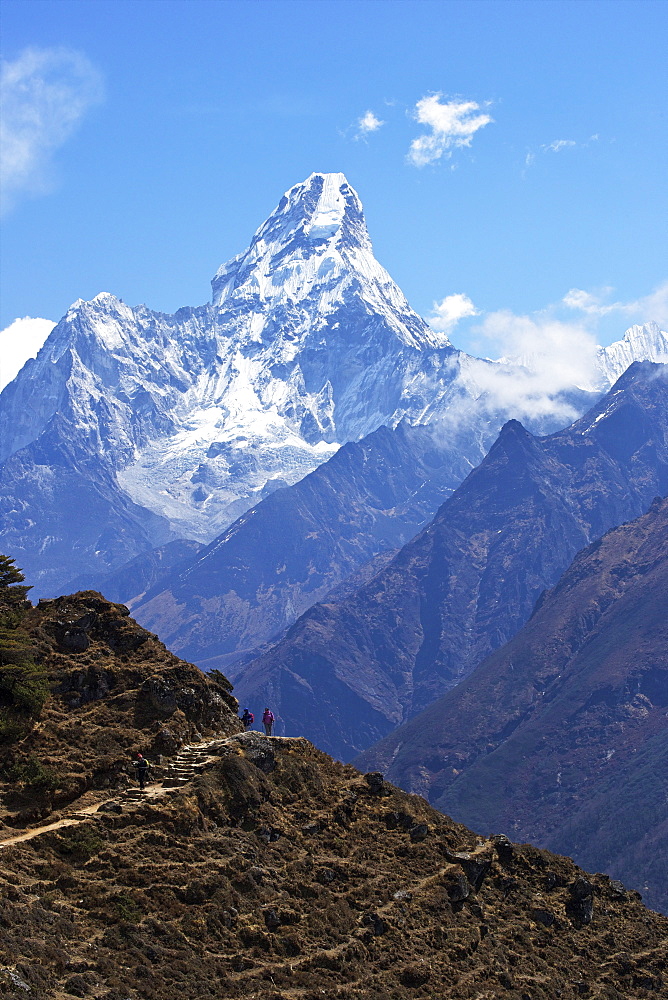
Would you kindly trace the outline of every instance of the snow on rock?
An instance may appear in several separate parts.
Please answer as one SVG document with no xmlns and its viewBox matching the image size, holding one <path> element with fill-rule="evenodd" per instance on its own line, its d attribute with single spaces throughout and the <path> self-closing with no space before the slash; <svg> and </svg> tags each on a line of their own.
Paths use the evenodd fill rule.
<svg viewBox="0 0 668 1000">
<path fill-rule="evenodd" d="M 643 360 L 664 363 L 668 363 L 668 334 L 660 329 L 657 323 L 649 322 L 643 325 L 634 325 L 626 331 L 623 339 L 603 348 L 599 348 L 597 362 L 601 374 L 600 389 L 608 389 L 634 361 Z"/>
<path fill-rule="evenodd" d="M 0 410 L 0 462 L 21 453 L 3 487 L 17 544 L 39 548 L 45 542 L 30 512 L 30 495 L 18 499 L 26 467 L 59 465 L 76 470 L 116 510 L 119 495 L 155 519 L 141 517 L 143 532 L 159 531 L 162 545 L 167 521 L 174 536 L 209 541 L 275 487 L 296 482 L 333 454 L 345 442 L 359 440 L 383 424 L 395 426 L 400 422 L 443 424 L 442 433 L 457 435 L 457 419 L 465 421 L 476 447 L 464 457 L 475 465 L 509 414 L 491 406 L 479 371 L 489 363 L 468 358 L 412 310 L 401 291 L 374 256 L 359 197 L 341 173 L 316 173 L 287 192 L 245 251 L 220 267 L 212 281 L 212 303 L 166 315 L 143 306 L 131 307 L 108 292 L 75 302 L 50 334 L 39 353 L 4 390 Z M 606 373 L 640 356 L 655 356 L 662 335 L 650 325 L 601 354 Z M 114 569 L 116 557 L 108 551 L 104 569 Z M 95 553 L 112 543 L 96 541 Z"/>
</svg>

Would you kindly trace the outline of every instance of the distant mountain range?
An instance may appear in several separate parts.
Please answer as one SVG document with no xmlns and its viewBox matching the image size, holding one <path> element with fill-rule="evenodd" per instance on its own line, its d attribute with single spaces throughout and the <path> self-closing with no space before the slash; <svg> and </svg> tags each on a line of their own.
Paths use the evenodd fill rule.
<svg viewBox="0 0 668 1000">
<path fill-rule="evenodd" d="M 236 676 L 241 668 L 233 665 L 276 636 L 280 637 L 296 618 L 380 552 L 397 550 L 429 521 L 440 504 L 465 477 L 470 467 L 466 460 L 426 427 L 412 427 L 404 421 L 394 430 L 383 426 L 357 443 L 346 444 L 332 458 L 293 487 L 277 490 L 239 519 L 203 551 L 169 573 L 139 603 L 133 602 L 133 612 L 145 626 L 158 633 L 181 655 L 205 667 L 220 667 Z M 461 446 L 465 432 L 457 437 Z M 471 439 L 469 454 L 476 445 Z"/>
<path fill-rule="evenodd" d="M 427 796 L 433 804 L 463 823 L 476 823 L 479 830 L 502 829 L 517 839 L 530 840 L 605 872 L 640 890 L 650 907 L 668 910 L 668 500 L 656 500 L 646 515 L 613 530 L 579 553 L 556 586 L 542 597 L 530 620 L 507 645 L 489 656 L 467 680 L 356 759 L 356 767 L 382 770 L 401 787 Z"/>
<path fill-rule="evenodd" d="M 567 429 L 543 438 L 536 438 L 515 420 L 508 423 L 482 463 L 440 508 L 434 520 L 370 581 L 344 600 L 317 604 L 302 616 L 277 645 L 245 667 L 234 689 L 240 701 L 274 705 L 288 734 L 301 733 L 345 760 L 374 743 L 464 679 L 490 652 L 506 643 L 528 619 L 542 591 L 554 585 L 578 551 L 605 532 L 644 511 L 654 497 L 668 492 L 668 366 L 636 362 L 597 405 Z"/>
<path fill-rule="evenodd" d="M 342 174 L 315 174 L 289 191 L 244 252 L 216 272 L 211 303 L 165 315 L 141 306 L 131 308 L 107 292 L 75 303 L 51 333 L 36 359 L 30 360 L 0 395 L 0 499 L 4 544 L 35 582 L 35 594 L 54 594 L 75 578 L 99 582 L 142 554 L 181 538 L 207 544 L 276 489 L 299 481 L 348 442 L 358 442 L 382 426 L 394 429 L 400 424 L 441 426 L 449 455 L 441 455 L 446 489 L 482 458 L 505 419 L 516 414 L 490 390 L 490 378 L 507 380 L 524 370 L 520 362 L 494 363 L 465 356 L 414 312 L 397 286 L 374 257 L 359 199 Z M 630 361 L 665 356 L 668 344 L 662 332 L 652 324 L 632 330 L 623 342 L 601 351 L 590 385 L 566 387 L 547 400 L 530 429 L 539 434 L 557 429 L 584 411 Z M 282 611 L 258 628 L 253 621 L 238 626 L 238 640 L 244 648 L 281 621 Z M 323 587 L 339 583 L 337 574 L 349 568 L 343 559 Z M 144 584 L 159 578 L 133 564 Z M 362 541 L 358 557 L 365 559 L 370 546 Z"/>
</svg>

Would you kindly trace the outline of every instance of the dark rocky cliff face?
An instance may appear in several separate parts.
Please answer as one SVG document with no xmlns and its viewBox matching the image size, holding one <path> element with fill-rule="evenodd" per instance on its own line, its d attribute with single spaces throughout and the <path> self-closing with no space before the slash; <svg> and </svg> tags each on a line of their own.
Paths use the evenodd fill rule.
<svg viewBox="0 0 668 1000">
<path fill-rule="evenodd" d="M 466 677 L 489 652 L 503 645 L 526 622 L 541 591 L 555 584 L 578 550 L 610 528 L 640 514 L 656 495 L 668 492 L 668 397 L 665 365 L 634 364 L 605 398 L 570 428 L 545 438 L 535 438 L 514 420 L 507 424 L 486 458 L 442 507 L 430 525 L 402 549 L 390 565 L 352 596 L 342 602 L 318 604 L 306 613 L 273 649 L 250 664 L 236 682 L 241 701 L 275 705 L 286 733 L 303 733 L 344 760 L 368 746 Z"/>
<path fill-rule="evenodd" d="M 581 863 L 609 873 L 640 889 L 650 905 L 668 912 L 668 558 L 668 500 L 655 500 L 646 516 L 613 530 L 580 553 L 554 589 L 545 593 L 531 619 L 510 643 L 492 655 L 462 684 L 361 756 L 357 763 L 364 768 L 386 767 L 394 782 L 428 796 L 436 806 L 481 829 L 501 828 L 574 857 Z"/>
<path fill-rule="evenodd" d="M 644 908 L 637 894 L 601 875 L 586 875 L 569 860 L 499 836 L 483 839 L 432 810 L 425 801 L 387 785 L 379 774 L 363 775 L 332 760 L 301 739 L 272 739 L 249 732 L 222 742 L 202 772 L 183 786 L 133 802 L 121 796 L 75 826 L 43 831 L 37 837 L 0 848 L 1 936 L 0 994 L 52 1000 L 67 997 L 92 997 L 110 1000 L 211 1000 L 265 997 L 269 1000 L 409 1000 L 498 998 L 642 1000 L 666 994 L 668 920 Z"/>
</svg>

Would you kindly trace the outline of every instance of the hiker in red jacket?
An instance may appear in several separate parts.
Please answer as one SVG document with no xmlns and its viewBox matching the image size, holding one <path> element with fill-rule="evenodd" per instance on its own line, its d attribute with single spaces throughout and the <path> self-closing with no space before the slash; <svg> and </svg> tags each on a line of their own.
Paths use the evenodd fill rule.
<svg viewBox="0 0 668 1000">
<path fill-rule="evenodd" d="M 272 736 L 272 730 L 275 719 L 274 715 L 267 706 L 263 715 L 262 720 L 265 730 L 266 736 Z"/>
</svg>

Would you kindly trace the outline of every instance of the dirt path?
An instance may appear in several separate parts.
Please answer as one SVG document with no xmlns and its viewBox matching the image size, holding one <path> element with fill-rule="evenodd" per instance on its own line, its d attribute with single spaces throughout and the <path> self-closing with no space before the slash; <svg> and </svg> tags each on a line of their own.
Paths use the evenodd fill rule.
<svg viewBox="0 0 668 1000">
<path fill-rule="evenodd" d="M 142 791 L 137 788 L 130 788 L 108 798 L 77 810 L 70 815 L 40 826 L 23 830 L 22 832 L 0 840 L 0 849 L 31 839 L 44 833 L 74 825 L 97 813 L 101 807 L 110 802 L 117 802 L 126 806 L 137 805 L 146 800 L 162 796 L 187 783 L 208 763 L 216 759 L 215 749 L 234 737 L 224 737 L 184 746 L 173 760 L 166 766 L 164 778 Z"/>
</svg>

